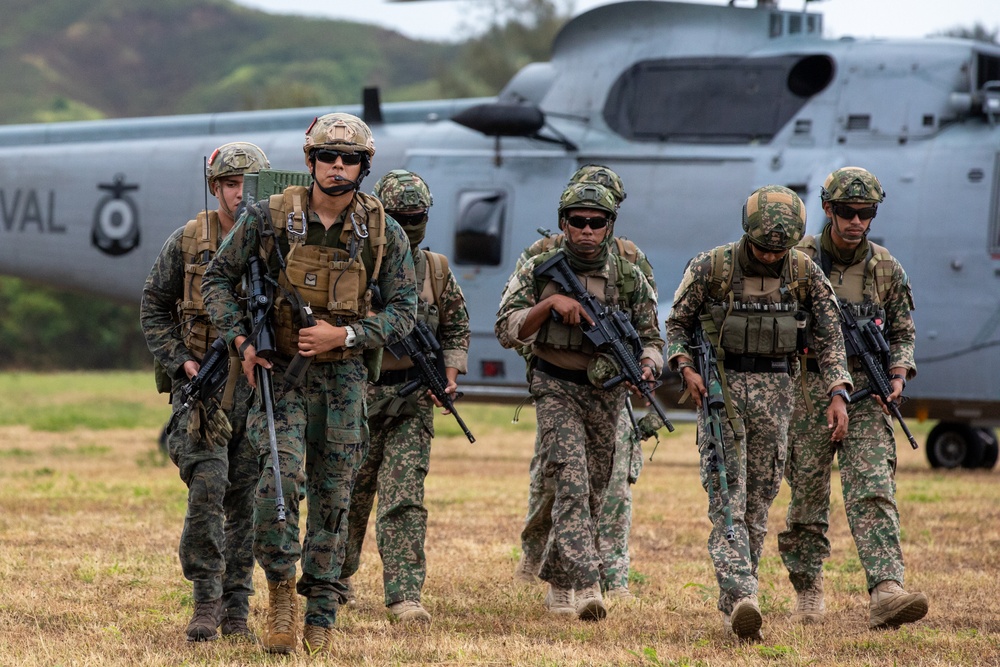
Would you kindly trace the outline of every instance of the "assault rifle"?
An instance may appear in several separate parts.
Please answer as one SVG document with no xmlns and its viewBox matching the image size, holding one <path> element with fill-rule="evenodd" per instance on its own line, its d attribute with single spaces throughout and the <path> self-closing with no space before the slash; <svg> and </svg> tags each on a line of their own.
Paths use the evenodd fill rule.
<svg viewBox="0 0 1000 667">
<path fill-rule="evenodd" d="M 735 542 L 735 535 L 730 500 L 725 457 L 721 413 L 725 405 L 717 363 L 715 348 L 708 339 L 703 329 L 700 326 L 696 332 L 694 346 L 696 368 L 708 393 L 701 397 L 701 406 L 709 456 L 710 472 L 718 473 L 719 483 L 719 491 L 725 523 L 725 538 L 730 543 Z M 713 486 L 709 480 L 709 493 L 711 497 Z"/>
<path fill-rule="evenodd" d="M 670 432 L 674 431 L 674 427 L 668 419 L 664 410 L 655 400 L 653 390 L 663 382 L 659 380 L 649 383 L 642 379 L 642 371 L 639 365 L 641 350 L 641 343 L 637 332 L 626 314 L 619 310 L 613 311 L 599 303 L 595 296 L 589 293 L 581 283 L 568 263 L 564 252 L 560 251 L 534 269 L 535 277 L 547 277 L 554 281 L 581 305 L 594 324 L 582 320 L 580 326 L 584 334 L 599 351 L 609 353 L 615 360 L 621 370 L 619 374 L 603 383 L 603 389 L 609 389 L 624 381 L 628 382 L 640 392 L 662 420 Z"/>
<path fill-rule="evenodd" d="M 871 395 L 877 396 L 899 423 L 913 449 L 918 449 L 918 444 L 902 418 L 897 401 L 887 400 L 893 391 L 887 372 L 890 348 L 875 320 L 869 320 L 862 328 L 858 323 L 850 307 L 842 303 L 841 310 L 842 328 L 847 355 L 857 357 L 868 379 L 868 386 L 851 394 L 848 402 L 853 403 Z M 906 399 L 901 397 L 900 402 Z"/>
<path fill-rule="evenodd" d="M 215 340 L 202 360 L 198 373 L 185 384 L 178 392 L 182 402 L 180 406 L 173 414 L 167 426 L 167 430 L 172 429 L 177 419 L 191 408 L 195 401 L 199 400 L 206 404 L 206 409 L 215 410 L 206 401 L 216 395 L 228 378 L 229 369 L 227 345 L 221 337 Z"/>
<path fill-rule="evenodd" d="M 409 356 L 419 370 L 419 377 L 412 380 L 400 389 L 398 396 L 403 398 L 413 393 L 422 387 L 427 387 L 437 399 L 454 417 L 470 443 L 475 443 L 475 438 L 455 408 L 453 399 L 446 391 L 447 386 L 442 347 L 428 324 L 418 320 L 410 333 L 399 341 L 386 347 L 397 358 Z"/>
<path fill-rule="evenodd" d="M 262 259 L 254 253 L 248 261 L 248 270 L 246 278 L 246 292 L 248 296 L 248 309 L 253 331 L 247 340 L 252 341 L 257 356 L 270 361 L 273 357 L 276 350 L 275 340 L 270 318 L 273 301 L 272 290 L 266 281 L 266 268 Z M 274 417 L 274 401 L 271 370 L 260 365 L 256 365 L 255 372 L 257 387 L 266 415 L 276 499 L 276 507 L 277 521 L 283 525 L 286 520 L 285 504 L 282 487 Z"/>
</svg>

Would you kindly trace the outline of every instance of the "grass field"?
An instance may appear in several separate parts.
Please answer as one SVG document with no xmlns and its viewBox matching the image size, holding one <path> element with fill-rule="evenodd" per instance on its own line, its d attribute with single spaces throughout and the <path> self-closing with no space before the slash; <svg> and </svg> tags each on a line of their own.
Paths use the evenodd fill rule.
<svg viewBox="0 0 1000 667">
<path fill-rule="evenodd" d="M 897 480 L 909 588 L 928 593 L 931 611 L 923 621 L 896 631 L 869 632 L 864 579 L 836 487 L 831 532 L 833 555 L 826 565 L 827 624 L 802 628 L 787 620 L 795 598 L 775 548 L 788 500 L 787 486 L 776 501 L 760 570 L 765 643 L 741 646 L 723 636 L 715 603 L 717 589 L 705 546 L 708 530 L 705 495 L 699 484 L 693 428 L 686 424 L 662 441 L 635 488 L 632 585 L 637 601 L 611 605 L 606 621 L 593 624 L 549 618 L 543 610 L 543 587 L 520 587 L 512 581 L 527 493 L 527 471 L 533 443 L 534 412 L 526 407 L 517 425 L 510 425 L 513 407 L 465 405 L 461 412 L 478 440 L 471 446 L 447 418 L 440 418 L 427 485 L 429 571 L 423 600 L 435 621 L 424 631 L 390 625 L 383 609 L 380 566 L 371 530 L 358 576 L 359 606 L 340 613 L 335 651 L 323 659 L 266 656 L 256 645 L 224 641 L 190 645 L 182 635 L 191 612 L 190 585 L 181 575 L 176 553 L 187 493 L 174 467 L 157 452 L 156 437 L 169 412 L 164 397 L 154 394 L 150 374 L 0 375 L 0 665 L 252 665 L 256 664 L 615 665 L 1000 665 L 1000 488 L 996 471 L 932 471 L 921 452 L 901 442 Z M 258 569 L 250 625 L 259 632 L 263 624 L 267 588 Z M 927 426 L 914 425 L 920 440 Z"/>
</svg>

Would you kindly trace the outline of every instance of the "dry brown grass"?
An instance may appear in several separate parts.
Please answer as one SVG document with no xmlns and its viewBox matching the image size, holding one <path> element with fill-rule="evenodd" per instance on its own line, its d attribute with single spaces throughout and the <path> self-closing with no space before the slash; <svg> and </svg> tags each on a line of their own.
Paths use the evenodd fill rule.
<svg viewBox="0 0 1000 667">
<path fill-rule="evenodd" d="M 478 423 L 480 407 L 467 405 L 462 412 L 479 441 L 471 446 L 461 436 L 436 439 L 427 486 L 429 572 L 423 601 L 435 620 L 427 632 L 389 625 L 382 604 L 381 569 L 371 534 L 358 576 L 359 606 L 340 613 L 336 649 L 327 659 L 267 657 L 254 645 L 225 642 L 189 645 L 182 638 L 191 609 L 190 585 L 182 578 L 175 553 L 184 510 L 185 490 L 171 464 L 162 465 L 155 451 L 156 429 L 78 430 L 57 434 L 32 431 L 23 426 L 0 426 L 0 665 L 352 664 L 633 665 L 1000 665 L 997 558 L 1000 547 L 1000 496 L 994 471 L 936 473 L 902 442 L 898 480 L 909 588 L 926 591 L 931 601 L 929 617 L 913 626 L 892 632 L 868 632 L 864 580 L 839 499 L 835 500 L 831 537 L 834 552 L 826 569 L 828 623 L 804 629 L 787 621 L 795 598 L 776 551 L 775 536 L 781 528 L 788 495 L 786 487 L 774 507 L 760 575 L 766 643 L 742 647 L 723 637 L 715 600 L 715 580 L 705 546 L 707 535 L 706 498 L 699 485 L 691 426 L 662 442 L 653 462 L 647 463 L 635 491 L 632 586 L 639 600 L 612 606 L 606 621 L 597 624 L 551 619 L 543 612 L 543 587 L 519 587 L 511 581 L 525 505 L 532 434 Z M 259 631 L 263 623 L 266 587 L 258 569 L 250 624 Z M 526 409 L 521 421 L 534 419 Z"/>
</svg>

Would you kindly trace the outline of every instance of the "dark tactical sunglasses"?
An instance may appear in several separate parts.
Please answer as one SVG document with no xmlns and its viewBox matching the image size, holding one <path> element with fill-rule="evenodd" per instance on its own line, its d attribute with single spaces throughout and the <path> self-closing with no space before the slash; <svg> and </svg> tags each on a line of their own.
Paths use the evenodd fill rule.
<svg viewBox="0 0 1000 667">
<path fill-rule="evenodd" d="M 313 151 L 312 156 L 314 159 L 324 163 L 335 163 L 339 156 L 345 166 L 350 165 L 356 165 L 360 164 L 363 158 L 363 154 L 356 152 L 345 152 L 327 149 L 320 149 Z"/>
<path fill-rule="evenodd" d="M 853 219 L 856 214 L 861 221 L 867 221 L 873 219 L 877 213 L 877 206 L 870 206 L 859 209 L 856 209 L 848 205 L 839 203 L 833 203 L 831 208 L 834 214 L 841 218 L 849 221 Z"/>
<path fill-rule="evenodd" d="M 583 229 L 589 226 L 593 230 L 597 230 L 605 228 L 608 223 L 608 217 L 602 217 L 568 216 L 566 219 L 568 225 L 576 229 Z"/>
<path fill-rule="evenodd" d="M 391 217 L 402 226 L 416 226 L 422 224 L 428 220 L 428 211 L 414 212 L 404 212 L 398 211 L 396 212 L 389 212 Z"/>
</svg>

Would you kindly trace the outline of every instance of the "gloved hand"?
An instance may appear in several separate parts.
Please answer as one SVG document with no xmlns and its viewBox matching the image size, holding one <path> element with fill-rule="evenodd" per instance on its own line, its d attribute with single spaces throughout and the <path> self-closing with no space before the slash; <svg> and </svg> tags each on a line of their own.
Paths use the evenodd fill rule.
<svg viewBox="0 0 1000 667">
<path fill-rule="evenodd" d="M 204 440 L 207 447 L 227 447 L 233 433 L 232 425 L 216 399 L 209 399 L 207 407 L 205 402 L 198 401 L 193 404 L 189 413 L 188 426 L 188 435 L 193 440 Z"/>
</svg>

